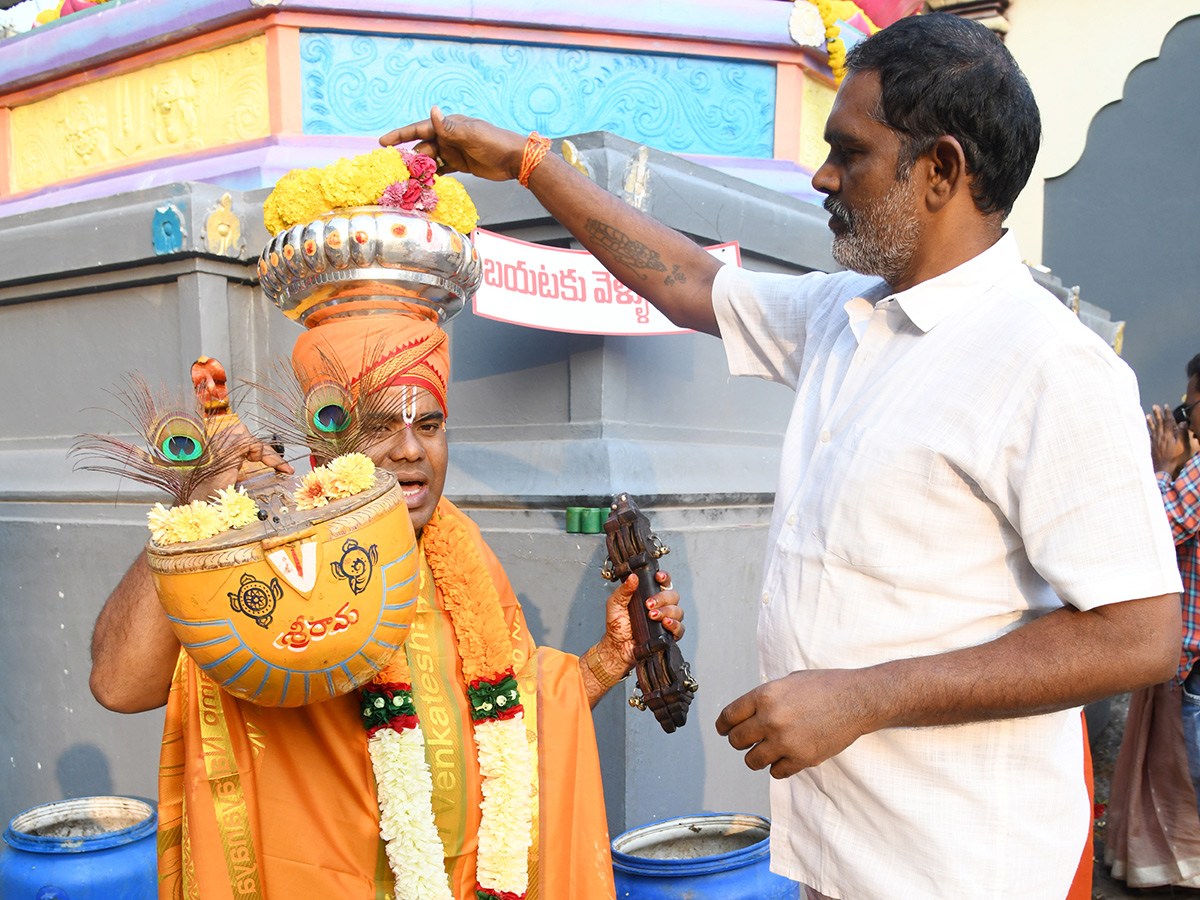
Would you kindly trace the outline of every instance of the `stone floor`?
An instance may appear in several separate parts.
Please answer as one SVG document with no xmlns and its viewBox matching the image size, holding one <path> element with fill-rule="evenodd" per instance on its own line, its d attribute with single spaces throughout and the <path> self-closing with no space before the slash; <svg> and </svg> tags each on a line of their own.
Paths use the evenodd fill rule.
<svg viewBox="0 0 1200 900">
<path fill-rule="evenodd" d="M 1093 900 L 1133 900 L 1139 898 L 1188 898 L 1195 900 L 1200 897 L 1200 890 L 1175 887 L 1140 889 L 1127 887 L 1123 882 L 1112 879 L 1107 868 L 1103 863 L 1106 816 L 1101 816 L 1095 822 L 1095 865 L 1093 883 Z M 1097 738 L 1093 750 L 1095 797 L 1097 803 L 1107 804 L 1110 784 L 1123 731 L 1129 703 L 1129 695 L 1123 695 L 1112 699 L 1108 724 Z"/>
</svg>

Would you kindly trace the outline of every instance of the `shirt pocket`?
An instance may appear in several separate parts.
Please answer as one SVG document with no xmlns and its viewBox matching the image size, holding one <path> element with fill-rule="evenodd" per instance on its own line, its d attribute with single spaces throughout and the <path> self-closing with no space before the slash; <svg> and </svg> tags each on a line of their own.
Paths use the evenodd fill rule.
<svg viewBox="0 0 1200 900">
<path fill-rule="evenodd" d="M 818 527 L 824 526 L 824 549 L 857 569 L 872 569 L 906 567 L 920 564 L 929 549 L 922 546 L 925 512 L 938 453 L 929 447 L 874 428 L 857 426 L 839 452 L 835 473 L 822 487 Z"/>
</svg>

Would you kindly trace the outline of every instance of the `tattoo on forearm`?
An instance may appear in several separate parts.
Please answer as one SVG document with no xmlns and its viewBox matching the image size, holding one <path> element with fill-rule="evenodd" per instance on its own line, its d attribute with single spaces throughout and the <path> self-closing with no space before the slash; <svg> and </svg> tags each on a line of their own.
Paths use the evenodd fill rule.
<svg viewBox="0 0 1200 900">
<path fill-rule="evenodd" d="M 642 270 L 666 272 L 668 267 L 660 260 L 658 252 L 643 243 L 631 239 L 626 235 L 607 224 L 590 218 L 586 224 L 586 230 L 599 244 L 614 255 L 615 261 L 633 270 L 644 280 L 648 277 Z"/>
<path fill-rule="evenodd" d="M 686 283 L 687 279 L 686 274 L 678 265 L 674 265 L 671 272 L 665 279 L 664 283 L 669 286 Z"/>
</svg>

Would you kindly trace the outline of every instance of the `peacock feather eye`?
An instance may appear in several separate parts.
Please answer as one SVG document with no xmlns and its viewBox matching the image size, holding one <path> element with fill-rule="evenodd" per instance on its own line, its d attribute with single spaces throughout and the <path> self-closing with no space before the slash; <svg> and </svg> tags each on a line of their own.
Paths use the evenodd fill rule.
<svg viewBox="0 0 1200 900">
<path fill-rule="evenodd" d="M 350 427 L 352 420 L 352 396 L 345 386 L 329 381 L 323 381 L 310 388 L 304 396 L 305 414 L 304 419 L 316 433 L 326 435 L 337 435 L 343 433 Z"/>
<path fill-rule="evenodd" d="M 164 415 L 151 430 L 153 447 L 166 460 L 172 463 L 189 463 L 197 461 L 203 454 L 206 446 L 205 430 L 202 422 L 194 416 L 179 412 L 172 412 Z"/>
</svg>

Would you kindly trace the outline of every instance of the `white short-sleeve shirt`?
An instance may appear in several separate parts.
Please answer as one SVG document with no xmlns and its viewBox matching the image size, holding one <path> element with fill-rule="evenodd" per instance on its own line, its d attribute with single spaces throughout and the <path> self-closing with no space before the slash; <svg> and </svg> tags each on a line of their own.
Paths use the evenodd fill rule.
<svg viewBox="0 0 1200 900">
<path fill-rule="evenodd" d="M 878 279 L 850 273 L 783 276 L 723 267 L 714 283 L 713 300 L 731 371 L 789 384 L 798 395 L 785 438 L 762 586 L 758 639 L 763 680 L 810 668 L 863 667 L 899 658 L 930 655 L 987 642 L 1065 603 L 1083 609 L 1180 590 L 1174 552 L 1150 461 L 1150 447 L 1133 374 L 1109 347 L 1031 278 L 1010 235 L 950 272 L 895 295 Z M 889 729 L 865 736 L 833 759 L 772 785 L 772 868 L 829 896 L 849 900 L 1062 900 L 1072 880 L 1091 820 L 1083 774 L 1081 716 L 1074 711 L 950 727 Z"/>
</svg>

